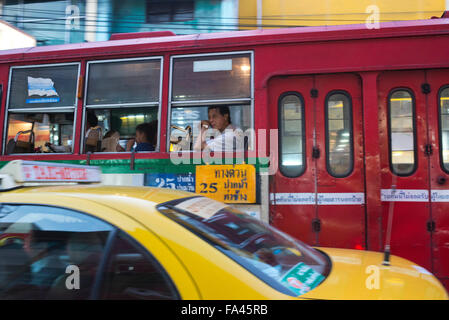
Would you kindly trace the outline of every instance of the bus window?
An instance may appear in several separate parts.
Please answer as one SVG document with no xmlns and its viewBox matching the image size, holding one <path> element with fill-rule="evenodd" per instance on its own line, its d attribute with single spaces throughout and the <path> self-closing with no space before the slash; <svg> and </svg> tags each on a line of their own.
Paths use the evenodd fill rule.
<svg viewBox="0 0 449 320">
<path fill-rule="evenodd" d="M 252 82 L 251 53 L 234 53 L 232 54 L 222 54 L 196 55 L 172 57 L 172 79 L 170 109 L 170 151 L 188 151 L 208 148 L 212 151 L 239 151 L 249 148 L 252 141 L 248 129 L 252 129 L 252 105 L 253 97 Z M 200 124 L 202 120 L 205 128 L 200 139 Z"/>
<path fill-rule="evenodd" d="M 447 172 L 449 172 L 449 87 L 440 90 L 439 98 L 440 100 L 440 147 L 441 157 L 443 169 Z"/>
<path fill-rule="evenodd" d="M 135 142 L 136 128 L 140 125 L 158 122 L 158 107 L 138 107 L 136 108 L 130 108 L 90 109 L 86 112 L 85 117 L 86 130 L 84 142 L 84 152 L 129 152 L 137 143 Z M 150 144 L 154 146 L 152 151 L 156 150 L 157 142 L 157 130 L 147 137 L 152 139 Z M 92 117 L 96 119 L 94 123 L 89 119 Z"/>
<path fill-rule="evenodd" d="M 222 55 L 212 55 L 181 57 L 177 57 L 173 59 L 173 84 L 172 101 L 189 101 L 251 98 L 251 64 L 249 52 L 244 54 Z"/>
<path fill-rule="evenodd" d="M 398 175 L 403 176 L 412 174 L 415 169 L 416 158 L 415 153 L 415 140 L 414 107 L 414 99 L 412 95 L 408 90 L 402 89 L 391 92 L 389 99 L 389 125 L 390 147 L 390 154 L 391 168 L 392 172 Z"/>
<path fill-rule="evenodd" d="M 304 146 L 305 142 L 304 127 L 304 109 L 302 97 L 296 93 L 282 95 L 280 101 L 279 118 L 280 122 L 279 127 L 281 131 L 280 140 L 280 169 L 283 175 L 290 177 L 298 177 L 305 171 L 305 159 Z"/>
<path fill-rule="evenodd" d="M 15 67 L 11 68 L 7 110 L 8 118 L 8 124 L 5 150 L 4 154 L 37 153 L 44 152 L 69 153 L 73 152 L 73 141 L 74 115 L 77 98 L 77 91 L 79 71 L 79 62 L 61 65 L 47 65 L 28 67 Z"/>
<path fill-rule="evenodd" d="M 157 151 L 157 131 L 146 135 L 144 141 L 140 143 L 138 135 L 136 138 L 136 128 L 149 125 L 158 127 L 161 84 L 161 70 L 162 58 L 158 57 L 147 58 L 127 59 L 88 62 L 86 92 L 86 106 L 85 104 L 83 152 L 110 152 L 131 151 L 133 147 L 135 151 Z M 142 149 L 143 145 L 152 147 Z"/>
<path fill-rule="evenodd" d="M 353 143 L 352 120 L 352 107 L 351 100 L 348 94 L 343 92 L 336 92 L 328 95 L 326 102 L 325 116 L 326 118 L 326 133 L 327 167 L 330 174 L 335 177 L 344 177 L 350 174 L 353 169 Z"/>
<path fill-rule="evenodd" d="M 73 123 L 74 123 L 73 113 L 55 113 L 49 114 L 45 113 L 29 114 L 15 114 L 13 113 L 9 115 L 8 138 L 8 142 L 6 148 L 6 154 L 21 153 L 47 152 L 66 153 L 72 152 Z"/>
<path fill-rule="evenodd" d="M 203 119 L 209 121 L 209 109 L 211 113 L 222 108 L 229 110 L 229 117 L 231 121 L 230 125 L 236 129 L 234 135 L 241 134 L 243 138 L 243 132 L 252 127 L 251 126 L 251 109 L 250 105 L 215 106 L 178 107 L 172 107 L 171 114 L 171 131 L 170 140 L 171 144 L 170 151 L 189 151 L 193 150 L 194 144 L 197 140 L 199 135 L 199 129 L 194 127 L 199 125 Z M 242 139 L 231 146 L 233 150 L 229 150 L 225 147 L 219 150 L 216 149 L 211 151 L 237 151 L 246 147 Z M 213 124 L 206 133 L 206 139 L 212 138 L 216 139 L 219 133 L 213 131 Z M 239 148 L 239 142 L 242 143 Z"/>
</svg>

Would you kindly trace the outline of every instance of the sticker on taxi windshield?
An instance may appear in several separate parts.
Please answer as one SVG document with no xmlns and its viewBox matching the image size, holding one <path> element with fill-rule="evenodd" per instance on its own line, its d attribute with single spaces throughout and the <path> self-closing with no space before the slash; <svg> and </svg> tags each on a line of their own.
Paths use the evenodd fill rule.
<svg viewBox="0 0 449 320">
<path fill-rule="evenodd" d="M 288 271 L 281 279 L 282 284 L 299 296 L 300 295 L 304 294 L 318 286 L 324 279 L 324 276 L 323 276 L 304 263 L 301 262 Z"/>
<path fill-rule="evenodd" d="M 198 197 L 184 201 L 176 205 L 176 208 L 180 209 L 199 216 L 204 219 L 208 219 L 212 217 L 216 213 L 222 209 L 228 206 L 228 205 L 219 202 L 208 198 L 202 197 Z"/>
</svg>

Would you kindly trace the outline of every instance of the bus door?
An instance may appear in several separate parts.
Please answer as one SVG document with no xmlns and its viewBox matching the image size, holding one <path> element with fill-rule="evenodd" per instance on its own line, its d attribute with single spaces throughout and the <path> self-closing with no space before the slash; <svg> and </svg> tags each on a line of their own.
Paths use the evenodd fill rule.
<svg viewBox="0 0 449 320">
<path fill-rule="evenodd" d="M 446 288 L 449 288 L 449 70 L 447 69 L 426 71 L 426 77 L 425 82 L 430 92 L 427 96 L 428 112 L 429 145 L 428 150 L 431 154 L 429 158 L 430 172 L 431 204 L 431 218 L 426 228 L 431 231 L 432 243 L 433 273 L 442 281 Z"/>
<path fill-rule="evenodd" d="M 430 112 L 435 103 L 430 103 L 430 96 L 426 84 L 426 75 L 424 71 L 401 71 L 397 72 L 385 72 L 378 77 L 379 102 L 381 178 L 382 222 L 382 238 L 391 237 L 391 253 L 403 257 L 421 265 L 432 271 L 431 234 L 427 229 L 431 220 L 431 211 L 429 198 L 431 174 L 430 170 L 431 139 L 429 129 Z M 388 232 L 388 217 L 392 214 L 391 232 Z"/>
<path fill-rule="evenodd" d="M 273 128 L 279 128 L 279 153 L 278 172 L 270 179 L 270 211 L 272 222 L 275 226 L 308 243 L 315 245 L 348 248 L 363 248 L 365 244 L 365 208 L 361 98 L 361 85 L 358 77 L 350 74 L 333 75 L 295 76 L 274 78 L 269 82 L 270 114 Z"/>
</svg>

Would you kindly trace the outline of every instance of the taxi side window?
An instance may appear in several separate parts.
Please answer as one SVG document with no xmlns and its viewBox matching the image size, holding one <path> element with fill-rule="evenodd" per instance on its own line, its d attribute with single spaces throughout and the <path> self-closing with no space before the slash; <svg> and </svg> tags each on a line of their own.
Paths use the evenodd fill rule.
<svg viewBox="0 0 449 320">
<path fill-rule="evenodd" d="M 103 258 L 104 248 L 109 235 L 113 227 L 99 220 L 88 215 L 62 208 L 36 205 L 9 205 L 5 204 L 0 207 L 0 299 L 86 299 L 90 297 L 100 263 Z"/>
<path fill-rule="evenodd" d="M 180 299 L 175 287 L 166 273 L 156 260 L 147 253 L 144 249 L 140 248 L 126 235 L 120 231 L 117 237 L 110 252 L 100 295 L 100 299 L 141 300 L 169 300 Z"/>
</svg>

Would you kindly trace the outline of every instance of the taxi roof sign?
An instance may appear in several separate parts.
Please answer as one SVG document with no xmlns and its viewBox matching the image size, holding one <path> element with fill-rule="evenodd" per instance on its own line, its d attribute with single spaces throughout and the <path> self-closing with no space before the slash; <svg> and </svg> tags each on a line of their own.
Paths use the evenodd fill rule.
<svg viewBox="0 0 449 320">
<path fill-rule="evenodd" d="M 55 163 L 19 160 L 14 160 L 7 163 L 0 171 L 1 185 L 1 189 L 7 189 L 30 183 L 37 185 L 40 183 L 46 184 L 51 183 L 97 183 L 101 182 L 101 171 L 99 167 L 93 166 L 77 165 L 61 163 Z"/>
</svg>

